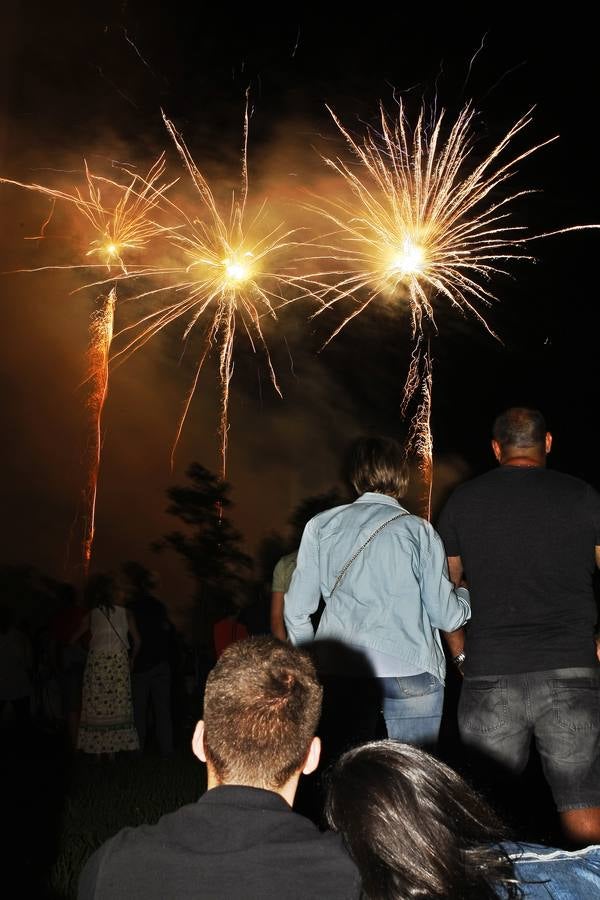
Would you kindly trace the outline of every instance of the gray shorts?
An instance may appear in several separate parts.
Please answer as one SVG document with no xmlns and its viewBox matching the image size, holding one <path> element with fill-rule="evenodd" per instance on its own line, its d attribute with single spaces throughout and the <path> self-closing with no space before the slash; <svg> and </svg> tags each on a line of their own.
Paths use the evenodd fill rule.
<svg viewBox="0 0 600 900">
<path fill-rule="evenodd" d="M 515 775 L 523 772 L 528 760 L 531 739 L 534 735 L 544 772 L 559 811 L 600 806 L 600 668 L 568 668 L 501 676 L 465 677 L 458 710 L 460 734 L 465 745 Z"/>
</svg>

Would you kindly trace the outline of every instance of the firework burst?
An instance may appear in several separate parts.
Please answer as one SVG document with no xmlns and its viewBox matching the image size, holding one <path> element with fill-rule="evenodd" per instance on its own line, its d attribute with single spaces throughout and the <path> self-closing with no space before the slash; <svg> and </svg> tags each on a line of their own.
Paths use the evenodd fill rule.
<svg viewBox="0 0 600 900">
<path fill-rule="evenodd" d="M 222 478 L 226 475 L 228 436 L 228 409 L 236 329 L 241 326 L 249 339 L 253 352 L 259 346 L 265 354 L 270 378 L 275 390 L 281 395 L 260 320 L 267 316 L 276 321 L 276 308 L 291 301 L 281 293 L 288 286 L 297 287 L 302 281 L 290 256 L 300 242 L 292 239 L 299 229 L 288 229 L 281 223 L 274 226 L 267 223 L 266 200 L 247 224 L 248 178 L 247 165 L 248 112 L 246 108 L 242 170 L 242 188 L 238 198 L 234 193 L 229 214 L 222 213 L 207 181 L 196 165 L 182 137 L 168 118 L 164 117 L 165 125 L 182 159 L 200 198 L 202 219 L 190 217 L 182 207 L 169 202 L 169 207 L 181 224 L 171 230 L 168 242 L 185 257 L 186 265 L 160 269 L 148 269 L 137 274 L 161 276 L 167 280 L 167 286 L 137 294 L 138 298 L 165 291 L 168 296 L 183 294 L 124 329 L 119 336 L 127 335 L 124 344 L 115 356 L 128 357 L 174 320 L 189 317 L 184 332 L 184 341 L 199 322 L 204 324 L 204 341 L 193 379 L 178 424 L 172 452 L 172 461 L 204 363 L 211 349 L 217 347 L 221 391 L 219 432 Z M 284 268 L 281 264 L 283 259 L 288 261 Z"/>
<path fill-rule="evenodd" d="M 71 191 L 50 188 L 36 183 L 27 183 L 0 177 L 0 184 L 12 185 L 48 197 L 51 201 L 51 209 L 41 228 L 40 234 L 27 240 L 40 240 L 46 238 L 46 230 L 52 218 L 57 200 L 65 202 L 78 211 L 87 222 L 88 244 L 82 255 L 90 258 L 90 262 L 58 266 L 47 266 L 19 271 L 31 272 L 52 269 L 67 269 L 90 268 L 97 264 L 127 275 L 125 256 L 130 252 L 144 250 L 151 239 L 169 230 L 155 220 L 154 213 L 169 189 L 176 182 L 160 183 L 165 171 L 165 162 L 163 153 L 154 163 L 145 176 L 134 173 L 125 164 L 119 169 L 131 179 L 127 184 L 91 172 L 85 159 L 84 164 L 85 183 L 87 194 L 77 186 Z M 107 204 L 106 193 L 111 195 Z"/>
<path fill-rule="evenodd" d="M 98 299 L 90 322 L 87 376 L 85 380 L 90 386 L 87 404 L 89 415 L 89 434 L 86 452 L 86 480 L 83 492 L 83 528 L 82 551 L 84 576 L 88 575 L 95 529 L 95 514 L 102 441 L 102 414 L 108 390 L 110 349 L 113 335 L 117 293 L 115 283 L 121 278 L 130 274 L 125 261 L 129 254 L 145 250 L 150 240 L 162 234 L 167 230 L 155 220 L 154 212 L 173 183 L 161 183 L 165 169 L 164 154 L 157 159 L 144 176 L 132 172 L 126 167 L 121 167 L 130 179 L 126 184 L 92 173 L 84 159 L 86 193 L 76 187 L 70 192 L 1 178 L 0 182 L 42 194 L 51 200 L 51 209 L 38 235 L 29 240 L 44 240 L 58 200 L 70 204 L 87 222 L 86 236 L 88 241 L 84 255 L 90 262 L 63 266 L 47 266 L 19 271 L 39 271 L 45 269 L 76 269 L 100 266 L 108 270 L 109 276 L 105 283 L 113 282 Z"/>
<path fill-rule="evenodd" d="M 443 112 L 431 123 L 422 109 L 414 129 L 410 128 L 401 102 L 393 120 L 381 106 L 379 130 L 368 129 L 363 139 L 355 139 L 330 109 L 332 117 L 355 157 L 354 163 L 325 157 L 324 161 L 350 188 L 351 199 L 312 204 L 307 207 L 328 220 L 335 228 L 322 243 L 328 270 L 312 276 L 321 305 L 315 316 L 346 299 L 353 300 L 353 308 L 328 338 L 327 343 L 377 299 L 410 311 L 414 347 L 401 406 L 403 416 L 417 390 L 422 394 L 409 431 L 408 448 L 418 457 L 427 489 L 426 516 L 430 514 L 432 443 L 430 424 L 432 365 L 428 342 L 423 341 L 424 322 L 429 321 L 435 329 L 434 299 L 444 300 L 463 313 L 471 313 L 493 335 L 483 313 L 496 298 L 490 283 L 498 276 L 507 274 L 508 264 L 533 258 L 523 253 L 524 226 L 512 224 L 512 204 L 530 190 L 505 190 L 519 163 L 556 137 L 507 158 L 507 149 L 531 121 L 531 111 L 517 121 L 481 162 L 473 162 L 473 108 L 467 105 L 445 133 Z"/>
</svg>

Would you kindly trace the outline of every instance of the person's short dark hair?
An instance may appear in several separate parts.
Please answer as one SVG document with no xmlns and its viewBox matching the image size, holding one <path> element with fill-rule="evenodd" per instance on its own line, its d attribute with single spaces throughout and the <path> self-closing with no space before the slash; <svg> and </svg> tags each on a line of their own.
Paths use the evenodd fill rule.
<svg viewBox="0 0 600 900">
<path fill-rule="evenodd" d="M 451 769 L 420 749 L 395 741 L 387 740 L 367 744 L 349 751 L 340 758 L 330 774 L 325 813 L 328 824 L 340 833 L 359 870 L 366 898 L 418 897 L 441 898 L 461 897 L 465 900 L 491 900 L 498 896 L 494 887 L 502 884 L 506 889 L 505 897 L 518 897 L 511 860 L 496 844 L 504 837 L 504 829 L 484 801 Z"/>
<path fill-rule="evenodd" d="M 495 419 L 492 431 L 492 436 L 501 447 L 523 448 L 537 446 L 544 443 L 547 431 L 545 419 L 540 411 L 524 407 L 514 407 L 506 410 Z"/>
<path fill-rule="evenodd" d="M 404 497 L 408 484 L 408 470 L 404 452 L 398 442 L 390 438 L 373 437 L 359 439 L 353 446 L 350 460 L 349 475 L 351 483 L 359 495 L 368 491 L 389 495 L 397 499 Z"/>
<path fill-rule="evenodd" d="M 229 646 L 208 676 L 204 699 L 204 746 L 206 757 L 221 782 L 277 789 L 282 787 L 294 773 L 301 769 L 306 758 L 320 718 L 322 690 L 313 664 L 307 652 L 272 637 L 257 637 L 240 641 Z"/>
</svg>

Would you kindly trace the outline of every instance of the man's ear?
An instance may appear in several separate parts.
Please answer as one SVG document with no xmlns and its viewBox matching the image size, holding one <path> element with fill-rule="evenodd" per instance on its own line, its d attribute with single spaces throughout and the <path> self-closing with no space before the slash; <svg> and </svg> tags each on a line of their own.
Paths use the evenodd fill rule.
<svg viewBox="0 0 600 900">
<path fill-rule="evenodd" d="M 308 775 L 315 771 L 319 763 L 321 752 L 321 743 L 320 738 L 315 736 L 312 740 L 309 749 L 302 772 L 302 774 Z"/>
<path fill-rule="evenodd" d="M 495 440 L 491 440 L 491 444 L 494 455 L 496 459 L 500 464 L 501 461 L 501 449 L 500 444 Z"/>
<path fill-rule="evenodd" d="M 547 432 L 545 438 L 545 453 L 548 454 L 551 452 L 552 442 L 552 436 L 550 432 Z"/>
<path fill-rule="evenodd" d="M 204 747 L 204 720 L 199 720 L 196 726 L 192 740 L 192 747 L 194 755 L 202 762 L 206 763 L 206 755 Z"/>
</svg>

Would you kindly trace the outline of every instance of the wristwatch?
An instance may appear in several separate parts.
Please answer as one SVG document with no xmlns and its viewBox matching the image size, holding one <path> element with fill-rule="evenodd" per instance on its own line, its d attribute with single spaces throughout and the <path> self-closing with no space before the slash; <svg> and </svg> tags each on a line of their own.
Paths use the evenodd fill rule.
<svg viewBox="0 0 600 900">
<path fill-rule="evenodd" d="M 460 669 L 463 665 L 466 659 L 466 655 L 464 651 L 462 651 L 454 657 L 452 661 L 456 667 Z"/>
</svg>

